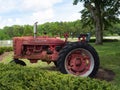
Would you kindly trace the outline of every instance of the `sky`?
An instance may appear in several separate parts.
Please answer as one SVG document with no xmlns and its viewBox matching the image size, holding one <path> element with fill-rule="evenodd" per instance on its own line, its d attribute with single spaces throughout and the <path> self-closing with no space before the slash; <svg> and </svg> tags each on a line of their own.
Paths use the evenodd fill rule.
<svg viewBox="0 0 120 90">
<path fill-rule="evenodd" d="M 77 5 L 73 5 L 73 0 L 0 0 L 0 28 L 3 28 L 4 26 L 21 25 L 27 25 L 25 24 L 33 25 L 37 20 L 38 24 L 42 24 L 48 22 L 54 22 L 59 21 L 57 22 L 64 21 L 73 21 L 77 20 L 81 18 L 81 14 L 78 12 L 81 11 L 83 9 L 83 5 L 84 4 L 80 3 Z"/>
</svg>

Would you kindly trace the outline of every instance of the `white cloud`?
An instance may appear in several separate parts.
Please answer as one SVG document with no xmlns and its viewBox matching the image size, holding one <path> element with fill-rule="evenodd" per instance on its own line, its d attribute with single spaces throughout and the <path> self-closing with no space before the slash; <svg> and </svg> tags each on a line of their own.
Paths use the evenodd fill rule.
<svg viewBox="0 0 120 90">
<path fill-rule="evenodd" d="M 51 8 L 54 4 L 60 2 L 62 0 L 43 0 L 45 1 L 38 0 L 32 1 L 34 0 L 25 0 L 21 3 L 23 4 L 21 5 L 24 9 L 25 11 L 25 9 L 28 10 L 36 10 L 34 11 L 38 10 L 42 10 L 47 8 Z"/>
<path fill-rule="evenodd" d="M 78 13 L 73 13 L 70 17 L 66 18 L 66 21 L 73 21 L 81 18 L 80 15 L 82 14 Z"/>
<path fill-rule="evenodd" d="M 16 9 L 14 8 L 18 5 L 17 4 L 15 0 L 0 0 L 0 13 L 3 13 L 8 12 L 14 9 Z M 15 2 L 14 3 L 14 1 L 15 1 Z"/>
<path fill-rule="evenodd" d="M 43 22 L 45 20 L 53 18 L 54 14 L 53 5 L 57 3 L 62 2 L 62 0 L 43 0 L 45 1 L 37 0 L 3 0 L 5 1 L 1 0 L 0 1 L 0 12 L 2 15 L 0 18 L 0 28 L 3 28 L 1 27 L 17 24 L 30 24 L 35 22 L 33 21 L 39 21 Z M 15 12 L 19 12 L 20 13 L 15 13 Z M 23 15 L 25 16 L 22 16 Z"/>
<path fill-rule="evenodd" d="M 0 22 L 0 28 L 4 27 L 5 26 L 13 25 L 16 21 L 17 20 L 13 20 L 12 18 L 3 19 L 2 17 L 0 20 L 1 24 Z"/>
<path fill-rule="evenodd" d="M 32 11 L 41 10 L 48 7 L 51 7 L 51 4 L 47 4 L 45 1 L 47 0 L 44 1 L 36 0 L 35 1 L 31 0 L 24 0 L 21 6 L 23 10 L 31 10 Z"/>
<path fill-rule="evenodd" d="M 31 11 L 44 10 L 42 9 L 52 8 L 52 7 L 54 4 L 62 2 L 62 0 L 43 0 L 45 1 L 37 0 L 0 0 L 0 13 L 2 13 L 14 10 L 22 11 L 26 11 L 26 10 Z"/>
<path fill-rule="evenodd" d="M 1 22 L 2 18 L 0 15 L 0 20 Z"/>
<path fill-rule="evenodd" d="M 42 23 L 46 20 L 51 19 L 54 17 L 54 13 L 53 9 L 45 9 L 47 10 L 43 11 L 34 12 L 30 18 L 32 22 L 36 22 L 37 21 L 41 23 Z"/>
<path fill-rule="evenodd" d="M 7 21 L 12 23 L 13 21 L 13 19 L 12 18 L 8 18 Z"/>
<path fill-rule="evenodd" d="M 71 0 L 70 1 L 58 0 L 43 0 L 45 1 L 39 0 L 0 0 L 0 28 L 3 28 L 5 26 L 10 26 L 16 24 L 22 25 L 27 24 L 32 24 L 37 21 L 40 23 L 50 22 L 55 21 L 68 21 L 77 20 L 75 19 L 80 18 L 80 14 L 77 12 L 80 10 L 75 8 L 79 5 L 75 6 L 73 6 Z"/>
</svg>

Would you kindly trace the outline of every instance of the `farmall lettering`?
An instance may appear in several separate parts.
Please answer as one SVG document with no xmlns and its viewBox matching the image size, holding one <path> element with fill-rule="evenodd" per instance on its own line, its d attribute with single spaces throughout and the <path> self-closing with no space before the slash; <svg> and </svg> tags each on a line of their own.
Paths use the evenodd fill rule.
<svg viewBox="0 0 120 90">
<path fill-rule="evenodd" d="M 24 61 L 20 59 L 23 59 L 28 60 L 32 63 L 37 63 L 38 60 L 40 60 L 44 61 L 48 63 L 53 62 L 60 71 L 61 72 L 65 74 L 72 74 L 78 76 L 87 77 L 85 76 L 94 77 L 98 70 L 99 66 L 99 58 L 97 53 L 93 47 L 89 44 L 88 45 L 89 38 L 89 34 L 80 34 L 78 38 L 78 41 L 73 42 L 69 42 L 68 39 L 68 34 L 64 34 L 65 40 L 61 40 L 60 38 L 56 37 L 50 37 L 45 34 L 44 36 L 37 36 L 37 21 L 34 25 L 34 36 L 15 37 L 13 38 L 14 56 L 14 60 L 11 61 L 14 62 L 17 64 L 24 65 L 24 66 L 26 65 Z"/>
</svg>

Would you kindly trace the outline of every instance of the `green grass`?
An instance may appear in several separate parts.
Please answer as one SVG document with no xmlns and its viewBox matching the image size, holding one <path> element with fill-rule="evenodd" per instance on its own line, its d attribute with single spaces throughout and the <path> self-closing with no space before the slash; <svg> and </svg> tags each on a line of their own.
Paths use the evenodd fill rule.
<svg viewBox="0 0 120 90">
<path fill-rule="evenodd" d="M 111 70 L 116 74 L 114 79 L 111 83 L 117 86 L 118 90 L 119 90 L 120 86 L 120 41 L 118 42 L 111 42 L 105 43 L 101 46 L 97 45 L 94 45 L 92 42 L 91 44 L 97 51 L 99 55 L 100 59 L 100 67 Z M 27 60 L 25 60 L 27 64 L 27 66 L 32 67 L 40 67 L 42 69 L 52 69 L 50 68 L 54 66 L 54 64 L 52 63 L 49 65 L 46 64 L 46 63 L 39 61 L 38 63 L 34 64 L 29 64 L 31 63 Z M 13 53 L 10 53 L 9 55 L 5 57 L 3 61 L 0 62 L 2 63 L 9 63 L 12 59 Z M 56 71 L 55 69 L 55 71 L 53 70 L 55 73 Z"/>
<path fill-rule="evenodd" d="M 109 41 L 109 43 L 105 43 L 101 46 L 99 46 L 92 44 L 97 51 L 99 55 L 100 59 L 100 66 L 107 69 L 112 70 L 114 73 L 115 71 L 116 76 L 115 74 L 115 79 L 111 82 L 116 85 L 120 88 L 120 41 L 118 42 L 114 42 L 110 43 Z"/>
<path fill-rule="evenodd" d="M 34 67 L 47 68 L 51 68 L 52 65 L 53 67 L 53 63 L 49 64 L 49 66 L 46 62 L 42 62 L 40 59 L 37 63 L 30 63 L 30 61 L 26 59 L 22 59 L 22 61 L 24 61 L 26 63 L 28 67 Z M 2 63 L 6 64 L 11 63 L 9 62 L 13 60 L 13 52 L 10 52 L 10 54 L 4 57 L 4 58 L 0 63 Z"/>
</svg>

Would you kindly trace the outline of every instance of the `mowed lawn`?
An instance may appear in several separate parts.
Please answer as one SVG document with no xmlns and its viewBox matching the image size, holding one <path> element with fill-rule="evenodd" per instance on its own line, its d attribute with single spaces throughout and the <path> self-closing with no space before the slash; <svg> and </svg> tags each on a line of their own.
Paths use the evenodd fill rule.
<svg viewBox="0 0 120 90">
<path fill-rule="evenodd" d="M 113 81 L 111 82 L 113 83 L 119 87 L 120 89 L 120 41 L 118 42 L 111 42 L 105 43 L 101 46 L 97 46 L 93 44 L 92 44 L 97 51 L 99 55 L 100 59 L 100 67 L 110 70 L 111 70 L 115 73 L 115 77 Z"/>
<path fill-rule="evenodd" d="M 111 70 L 115 73 L 115 77 L 113 81 L 110 82 L 116 85 L 117 85 L 118 88 L 120 88 L 120 41 L 117 42 L 109 42 L 105 43 L 102 45 L 95 45 L 94 43 L 90 43 L 96 50 L 98 52 L 100 59 L 100 67 L 104 68 L 105 69 Z M 48 64 L 40 61 L 38 63 L 34 64 L 30 64 L 28 60 L 25 60 L 27 64 L 27 66 L 33 67 L 37 67 L 36 66 L 41 68 L 42 69 L 47 69 L 51 71 L 51 68 L 52 69 L 53 69 L 52 71 L 56 71 L 55 72 L 57 71 L 55 68 L 53 63 L 52 63 L 48 65 L 46 65 Z M 12 51 L 9 55 L 5 56 L 3 60 L 0 62 L 4 63 L 7 63 L 11 61 L 12 59 L 13 53 Z"/>
</svg>

